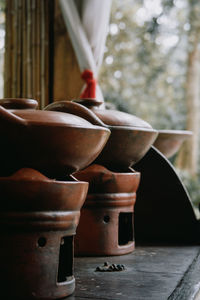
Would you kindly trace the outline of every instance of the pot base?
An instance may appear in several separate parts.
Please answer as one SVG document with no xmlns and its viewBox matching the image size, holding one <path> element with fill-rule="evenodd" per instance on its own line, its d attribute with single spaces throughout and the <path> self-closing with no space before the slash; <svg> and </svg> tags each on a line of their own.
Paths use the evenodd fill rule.
<svg viewBox="0 0 200 300">
<path fill-rule="evenodd" d="M 72 294 L 75 288 L 75 281 L 73 273 L 73 238 L 79 217 L 80 213 L 76 211 L 66 212 L 57 212 L 8 212 L 0 213 L 0 233 L 1 245 L 0 250 L 1 264 L 0 262 L 1 270 L 0 278 L 1 284 L 1 294 L 7 299 L 53 299 L 62 298 Z"/>
<path fill-rule="evenodd" d="M 119 194 L 112 194 L 110 198 L 107 194 L 88 195 L 85 205 L 81 212 L 81 216 L 75 239 L 75 255 L 95 256 L 112 255 L 120 255 L 129 253 L 133 251 L 135 246 L 134 239 L 133 218 L 133 209 L 135 202 L 135 193 L 129 195 Z M 99 208 L 99 202 L 102 202 Z M 90 204 L 94 201 L 94 205 Z M 104 207 L 102 207 L 102 203 L 104 203 Z M 118 207 L 116 205 L 120 203 Z"/>
</svg>

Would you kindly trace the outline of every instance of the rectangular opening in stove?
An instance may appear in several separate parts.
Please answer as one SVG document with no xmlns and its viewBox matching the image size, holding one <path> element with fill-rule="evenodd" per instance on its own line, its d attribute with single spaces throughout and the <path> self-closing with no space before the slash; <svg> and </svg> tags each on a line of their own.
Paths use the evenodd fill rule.
<svg viewBox="0 0 200 300">
<path fill-rule="evenodd" d="M 125 245 L 132 241 L 133 241 L 133 213 L 131 212 L 122 212 L 119 214 L 119 218 L 118 235 L 118 244 L 121 245 Z"/>
<path fill-rule="evenodd" d="M 73 275 L 73 236 L 65 236 L 67 237 L 62 237 L 60 245 L 59 262 L 58 271 L 57 282 L 60 283 L 70 280 Z"/>
</svg>

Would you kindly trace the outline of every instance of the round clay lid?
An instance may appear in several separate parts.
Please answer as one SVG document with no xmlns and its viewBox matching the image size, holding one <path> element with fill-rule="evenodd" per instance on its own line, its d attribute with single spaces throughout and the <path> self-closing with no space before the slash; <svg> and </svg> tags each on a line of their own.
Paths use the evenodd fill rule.
<svg viewBox="0 0 200 300">
<path fill-rule="evenodd" d="M 113 126 L 122 126 L 133 127 L 148 128 L 152 129 L 152 126 L 145 121 L 133 115 L 123 112 L 115 110 L 106 110 L 93 108 L 92 110 L 105 124 Z"/>
<path fill-rule="evenodd" d="M 33 111 L 29 110 L 12 110 L 11 113 L 21 118 L 25 122 L 28 124 L 32 124 L 54 126 L 59 126 L 80 127 L 89 128 L 93 128 L 95 127 L 91 123 L 84 119 L 78 116 L 67 113 L 58 112 L 52 111 L 43 111 L 37 110 Z"/>
<path fill-rule="evenodd" d="M 0 105 L 7 109 L 36 109 L 38 107 L 38 103 L 37 100 L 32 99 L 20 98 L 2 98 L 4 99 L 0 99 Z"/>
<path fill-rule="evenodd" d="M 115 110 L 105 109 L 99 108 L 97 107 L 103 103 L 97 100 L 98 99 L 88 98 L 84 98 L 86 99 L 81 99 L 73 100 L 73 101 L 83 105 L 91 109 L 96 115 L 99 119 L 107 125 L 114 126 L 135 127 L 145 128 L 152 129 L 152 126 L 148 123 L 140 118 L 137 117 L 131 114 Z"/>
</svg>

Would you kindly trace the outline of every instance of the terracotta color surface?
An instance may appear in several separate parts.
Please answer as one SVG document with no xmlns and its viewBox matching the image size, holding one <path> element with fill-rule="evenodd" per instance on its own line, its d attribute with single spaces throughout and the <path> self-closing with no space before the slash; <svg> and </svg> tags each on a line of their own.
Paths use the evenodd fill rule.
<svg viewBox="0 0 200 300">
<path fill-rule="evenodd" d="M 50 104 L 44 108 L 44 110 L 51 111 L 57 111 L 69 113 L 76 115 L 86 120 L 94 125 L 97 125 L 106 127 L 104 123 L 90 110 L 86 107 L 77 103 L 76 102 L 63 100 L 64 101 L 58 101 L 51 104 Z"/>
<path fill-rule="evenodd" d="M 1 242 L 0 254 L 1 258 L 1 273 L 0 277 L 1 283 L 1 295 L 7 299 L 15 298 L 16 299 L 54 299 L 63 297 L 72 293 L 75 287 L 75 283 L 72 266 L 73 262 L 73 252 L 71 251 L 73 240 L 69 240 L 68 267 L 70 270 L 69 275 L 60 285 L 57 279 L 58 278 L 59 256 L 60 246 L 63 238 L 67 237 L 71 238 L 75 233 L 75 229 L 77 225 L 79 216 L 79 212 L 48 212 L 37 213 L 33 212 L 29 213 L 13 213 L 7 212 L 5 213 L 0 213 L 0 222 L 1 230 L 0 234 Z M 12 288 L 9 287 L 12 281 Z"/>
<path fill-rule="evenodd" d="M 88 189 L 88 182 L 75 181 L 69 177 L 70 181 L 58 181 L 49 179 L 37 171 L 32 169 L 25 168 L 21 169 L 11 176 L 7 177 L 0 177 L 0 195 L 1 199 L 7 199 L 1 205 L 0 211 L 49 211 L 56 210 L 63 211 L 79 211 L 81 208 L 86 197 Z"/>
<path fill-rule="evenodd" d="M 75 254 L 78 255 L 119 255 L 128 253 L 134 250 L 134 232 L 133 219 L 134 206 L 136 198 L 136 193 L 140 180 L 140 173 L 135 173 L 130 171 L 126 173 L 118 173 L 112 172 L 101 166 L 97 165 L 93 165 L 82 171 L 75 174 L 75 177 L 81 180 L 87 180 L 89 183 L 89 193 L 81 213 L 80 223 L 77 230 L 77 234 L 75 240 Z"/>
<path fill-rule="evenodd" d="M 116 171 L 123 172 L 129 167 L 133 165 L 138 161 L 146 154 L 150 147 L 153 143 L 158 133 L 154 130 L 149 129 L 145 129 L 126 127 L 120 126 L 122 127 L 113 126 L 108 128 L 111 130 L 111 135 L 108 141 L 103 150 L 100 154 L 95 161 L 95 163 L 103 165 L 108 168 Z"/>
<path fill-rule="evenodd" d="M 179 130 L 159 130 L 158 133 L 158 135 L 154 143 L 154 146 L 168 158 L 169 158 L 175 154 L 180 148 L 185 139 L 191 137 L 192 133 L 191 131 Z"/>
<path fill-rule="evenodd" d="M 0 253 L 1 261 L 0 266 L 2 271 L 0 276 L 1 284 L 1 295 L 7 299 L 15 298 L 16 299 L 54 299 L 65 297 L 73 293 L 75 286 L 75 281 L 73 273 L 73 240 L 79 220 L 80 214 L 80 209 L 84 202 L 88 187 L 88 183 L 84 182 L 58 182 L 47 178 L 38 172 L 32 169 L 21 169 L 12 176 L 5 178 L 0 178 L 0 197 L 2 201 L 0 216 L 0 236 L 1 242 Z M 12 288 L 9 287 L 12 281 Z"/>
<path fill-rule="evenodd" d="M 97 106 L 97 101 L 93 99 L 85 99 L 83 100 L 78 100 L 75 106 L 72 102 L 70 108 L 68 101 L 57 102 L 48 106 L 47 109 L 69 112 L 76 115 L 80 115 L 91 122 L 92 122 L 92 113 L 94 114 L 93 118 L 95 123 L 98 117 L 100 125 L 111 130 L 111 135 L 106 145 L 95 162 L 113 170 L 122 171 L 133 165 L 145 155 L 154 141 L 157 135 L 157 131 L 152 128 L 148 123 L 136 117 L 129 114 L 118 111 L 114 111 L 92 108 L 92 102 L 94 102 L 94 106 Z M 86 103 L 84 113 L 83 110 L 84 102 Z M 89 100 L 89 107 L 92 109 L 87 109 Z"/>
<path fill-rule="evenodd" d="M 90 164 L 99 154 L 107 141 L 110 134 L 109 129 L 93 125 L 84 119 L 74 115 L 58 112 L 43 111 L 17 110 L 11 112 L 0 106 L 0 131 L 1 141 L 3 146 L 0 150 L 0 163 L 1 167 L 0 176 L 8 175 L 20 168 L 24 167 L 28 167 L 36 169 L 40 171 L 49 177 L 59 178 L 83 168 Z"/>
<path fill-rule="evenodd" d="M 72 100 L 91 109 L 105 124 L 115 126 L 127 126 L 134 127 L 147 128 L 151 128 L 152 130 L 152 126 L 148 123 L 140 118 L 139 118 L 134 115 L 127 113 L 121 111 L 108 109 L 98 108 L 103 102 L 98 101 L 97 99 L 90 98 L 86 98 L 84 99 Z"/>
<path fill-rule="evenodd" d="M 127 171 L 129 172 L 123 173 L 112 172 L 101 165 L 93 164 L 83 170 L 76 172 L 74 175 L 78 180 L 85 181 L 89 182 L 89 194 L 98 193 L 132 193 L 132 192 L 137 190 L 139 183 L 140 177 L 140 173 L 138 172 L 133 174 L 133 170 L 131 169 Z"/>
<path fill-rule="evenodd" d="M 33 99 L 17 98 L 2 98 L 4 99 L 0 99 L 0 105 L 7 109 L 36 109 L 38 107 L 38 103 L 37 101 Z"/>
</svg>

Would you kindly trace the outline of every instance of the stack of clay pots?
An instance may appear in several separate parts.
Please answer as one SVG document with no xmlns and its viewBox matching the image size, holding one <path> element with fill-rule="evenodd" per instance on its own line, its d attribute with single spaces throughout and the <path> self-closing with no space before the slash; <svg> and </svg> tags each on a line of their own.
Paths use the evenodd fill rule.
<svg viewBox="0 0 200 300">
<path fill-rule="evenodd" d="M 116 255 L 125 254 L 133 251 L 135 245 L 134 232 L 134 206 L 136 199 L 136 192 L 139 185 L 140 178 L 140 174 L 130 168 L 145 155 L 153 143 L 157 135 L 157 131 L 152 128 L 149 124 L 138 118 L 132 115 L 118 111 L 112 110 L 105 110 L 98 107 L 101 103 L 93 99 L 82 99 L 71 102 L 67 101 L 62 101 L 51 104 L 46 108 L 47 110 L 60 111 L 77 115 L 82 116 L 93 123 L 108 129 L 111 131 L 110 137 L 102 151 L 95 161 L 95 163 L 82 171 L 78 171 L 74 175 L 77 179 L 89 182 L 89 191 L 85 203 L 81 212 L 81 217 L 75 240 L 75 251 L 76 255 Z"/>
<path fill-rule="evenodd" d="M 1 99 L 0 104 L 0 133 L 1 138 L 0 159 L 0 197 L 1 201 L 0 220 L 0 235 L 1 241 L 0 254 L 1 260 L 0 264 L 1 270 L 1 294 L 4 299 L 52 299 L 61 298 L 73 293 L 75 286 L 75 281 L 73 273 L 73 240 L 79 220 L 81 208 L 85 200 L 88 189 L 88 183 L 76 180 L 71 174 L 91 164 L 99 154 L 107 141 L 110 134 L 110 130 L 101 126 L 94 125 L 83 118 L 67 113 L 35 110 L 36 101 L 26 99 Z"/>
<path fill-rule="evenodd" d="M 73 272 L 73 256 L 74 238 L 79 221 L 81 209 L 81 217 L 75 241 L 75 251 L 77 255 L 118 255 L 132 252 L 135 246 L 134 235 L 134 206 L 136 199 L 136 193 L 140 180 L 140 174 L 131 168 L 139 160 L 143 157 L 155 140 L 157 133 L 149 124 L 134 116 L 117 111 L 105 110 L 98 108 L 98 102 L 94 99 L 86 99 L 72 102 L 66 101 L 56 102 L 46 107 L 44 111 L 36 110 L 37 101 L 28 99 L 1 99 L 0 104 L 0 134 L 1 138 L 0 159 L 0 197 L 1 201 L 0 220 L 0 229 L 1 245 L 0 249 L 1 263 L 1 293 L 5 299 L 53 299 L 65 297 L 73 293 L 75 286 L 75 280 Z"/>
</svg>

